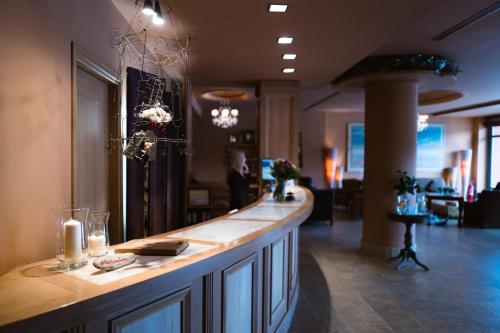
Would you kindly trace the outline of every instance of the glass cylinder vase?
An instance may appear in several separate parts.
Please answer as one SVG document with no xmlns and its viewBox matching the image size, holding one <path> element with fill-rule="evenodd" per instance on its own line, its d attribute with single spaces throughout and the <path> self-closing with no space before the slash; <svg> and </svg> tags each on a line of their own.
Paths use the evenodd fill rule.
<svg viewBox="0 0 500 333">
<path fill-rule="evenodd" d="M 89 231 L 88 235 L 89 253 L 89 257 L 98 257 L 106 255 L 108 251 L 109 247 L 109 240 L 108 223 L 110 212 L 108 211 L 104 211 L 100 212 L 91 212 L 91 219 L 89 222 Z"/>
<path fill-rule="evenodd" d="M 87 221 L 90 209 L 91 208 L 77 208 L 59 207 L 54 209 L 57 218 L 56 220 L 57 228 L 56 257 L 60 262 L 59 269 L 66 270 L 76 269 L 85 266 L 87 263 L 88 245 L 87 238 L 87 227 L 88 229 Z"/>
<path fill-rule="evenodd" d="M 427 211 L 427 207 L 426 196 L 425 192 L 421 192 L 423 193 L 417 193 L 417 200 L 416 198 L 417 203 L 416 204 L 418 213 L 426 213 Z"/>
<path fill-rule="evenodd" d="M 285 185 L 286 181 L 282 180 L 278 180 L 273 194 L 273 198 L 277 201 L 285 201 L 286 193 L 285 189 Z"/>
<path fill-rule="evenodd" d="M 396 210 L 398 214 L 406 214 L 408 210 L 408 204 L 409 206 L 408 198 L 408 194 L 406 193 L 402 194 L 398 194 L 397 197 L 397 201 Z"/>
</svg>

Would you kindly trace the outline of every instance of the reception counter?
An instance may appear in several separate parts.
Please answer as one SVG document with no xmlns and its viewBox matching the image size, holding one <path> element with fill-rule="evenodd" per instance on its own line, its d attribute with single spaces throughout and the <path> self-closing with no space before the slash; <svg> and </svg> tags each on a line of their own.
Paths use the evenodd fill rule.
<svg viewBox="0 0 500 333">
<path fill-rule="evenodd" d="M 292 319 L 298 296 L 298 226 L 308 218 L 313 206 L 313 195 L 306 188 L 295 187 L 296 201 L 277 204 L 268 193 L 251 205 L 239 211 L 192 226 L 152 237 L 159 238 L 188 239 L 190 244 L 186 250 L 176 257 L 161 257 L 139 256 L 135 263 L 111 272 L 102 273 L 90 264 L 83 268 L 63 273 L 56 270 L 57 263 L 55 259 L 35 263 L 20 267 L 0 277 L 0 332 L 200 332 L 264 332 L 287 331 Z"/>
</svg>

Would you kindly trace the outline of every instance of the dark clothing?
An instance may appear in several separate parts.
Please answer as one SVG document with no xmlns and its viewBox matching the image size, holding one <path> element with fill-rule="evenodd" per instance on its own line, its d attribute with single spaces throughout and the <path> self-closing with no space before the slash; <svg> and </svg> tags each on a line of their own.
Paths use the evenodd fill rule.
<svg viewBox="0 0 500 333">
<path fill-rule="evenodd" d="M 228 176 L 227 182 L 229 186 L 230 190 L 230 202 L 229 209 L 231 210 L 235 209 L 239 209 L 247 205 L 248 201 L 249 184 L 247 178 L 243 176 L 237 171 L 233 169 L 230 172 Z"/>
</svg>

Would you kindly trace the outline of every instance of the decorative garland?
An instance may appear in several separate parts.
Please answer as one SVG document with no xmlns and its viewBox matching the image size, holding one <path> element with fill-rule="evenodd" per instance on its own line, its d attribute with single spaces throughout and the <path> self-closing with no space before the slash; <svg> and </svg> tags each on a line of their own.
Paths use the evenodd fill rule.
<svg viewBox="0 0 500 333">
<path fill-rule="evenodd" d="M 413 70 L 430 71 L 439 76 L 454 76 L 461 71 L 458 65 L 451 60 L 441 56 L 435 55 L 420 54 L 376 56 L 366 58 L 349 69 L 332 81 L 334 85 L 357 76 L 371 74 Z"/>
</svg>

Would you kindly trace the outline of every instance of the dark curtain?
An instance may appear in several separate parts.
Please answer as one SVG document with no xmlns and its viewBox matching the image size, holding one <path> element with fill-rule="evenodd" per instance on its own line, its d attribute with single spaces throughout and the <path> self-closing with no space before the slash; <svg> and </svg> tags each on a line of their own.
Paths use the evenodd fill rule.
<svg viewBox="0 0 500 333">
<path fill-rule="evenodd" d="M 127 159 L 127 205 L 126 209 L 127 217 L 127 240 L 149 236 L 175 229 L 179 224 L 179 220 L 181 205 L 181 199 L 182 159 L 180 148 L 177 144 L 159 142 L 156 147 L 156 159 L 144 165 L 136 161 Z M 137 111 L 136 107 L 144 101 L 148 101 L 158 79 L 153 75 L 131 68 L 127 68 L 127 136 L 131 137 L 134 132 L 141 130 L 152 130 L 150 125 L 137 125 L 134 115 Z M 164 132 L 156 128 L 155 132 L 158 137 L 178 138 L 183 137 L 181 122 L 181 109 L 179 103 L 179 96 L 164 90 L 162 97 L 163 103 L 169 107 L 174 115 L 174 122 L 167 125 Z"/>
</svg>

